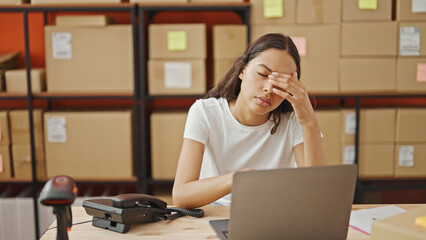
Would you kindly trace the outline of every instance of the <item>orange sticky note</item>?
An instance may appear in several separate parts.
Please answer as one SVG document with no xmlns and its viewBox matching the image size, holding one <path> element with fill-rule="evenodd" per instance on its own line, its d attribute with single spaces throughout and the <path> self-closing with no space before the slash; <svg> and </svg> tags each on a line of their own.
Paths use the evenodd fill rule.
<svg viewBox="0 0 426 240">
<path fill-rule="evenodd" d="M 417 82 L 426 82 L 426 63 L 418 63 L 417 66 L 417 76 L 416 78 Z"/>
<path fill-rule="evenodd" d="M 307 41 L 306 37 L 291 37 L 291 38 L 296 46 L 298 50 L 300 56 L 306 56 L 307 54 Z"/>
<path fill-rule="evenodd" d="M 0 173 L 3 173 L 3 158 L 1 153 L 0 156 Z"/>
</svg>

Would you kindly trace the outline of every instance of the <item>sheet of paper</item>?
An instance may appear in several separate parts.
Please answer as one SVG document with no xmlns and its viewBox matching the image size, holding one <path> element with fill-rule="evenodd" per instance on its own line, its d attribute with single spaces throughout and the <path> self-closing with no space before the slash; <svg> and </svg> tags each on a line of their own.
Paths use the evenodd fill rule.
<svg viewBox="0 0 426 240">
<path fill-rule="evenodd" d="M 67 141 L 66 119 L 65 117 L 64 117 L 48 117 L 47 120 L 47 126 L 48 142 L 59 143 L 63 143 Z"/>
<path fill-rule="evenodd" d="M 183 51 L 187 50 L 187 32 L 185 31 L 171 31 L 167 32 L 167 49 L 170 51 Z"/>
<path fill-rule="evenodd" d="M 192 67 L 191 63 L 181 62 L 166 62 L 164 66 L 164 80 L 165 88 L 184 89 L 186 89 L 191 88 L 192 84 Z"/>
<path fill-rule="evenodd" d="M 412 0 L 412 12 L 415 13 L 422 13 L 426 12 L 426 0 Z"/>
<path fill-rule="evenodd" d="M 401 146 L 399 147 L 398 162 L 398 166 L 403 167 L 413 167 L 414 165 L 414 146 L 410 146 L 406 145 L 408 146 Z"/>
<path fill-rule="evenodd" d="M 307 41 L 306 37 L 291 37 L 291 38 L 296 46 L 298 50 L 300 56 L 306 56 L 307 54 Z"/>
<path fill-rule="evenodd" d="M 355 134 L 356 128 L 356 114 L 354 113 L 346 113 L 345 116 L 345 133 L 348 134 Z"/>
<path fill-rule="evenodd" d="M 418 63 L 417 66 L 417 70 L 416 81 L 419 82 L 426 82 L 426 63 Z"/>
<path fill-rule="evenodd" d="M 377 5 L 378 7 L 377 0 L 358 0 L 358 5 L 359 9 L 364 10 L 377 10 Z"/>
<path fill-rule="evenodd" d="M 379 220 L 399 214 L 406 212 L 407 211 L 394 205 L 387 206 L 368 209 L 364 209 L 351 212 L 349 225 L 354 228 L 363 232 L 367 234 L 371 234 L 371 229 L 372 225 L 375 221 Z"/>
<path fill-rule="evenodd" d="M 283 6 L 283 0 L 263 0 L 263 14 L 265 18 L 278 18 L 283 17 L 284 13 Z"/>
<path fill-rule="evenodd" d="M 349 145 L 351 146 L 345 146 L 344 149 L 343 164 L 354 164 L 355 162 L 355 146 L 353 145 Z"/>
<path fill-rule="evenodd" d="M 52 35 L 52 55 L 53 59 L 71 59 L 72 57 L 72 36 L 70 32 L 53 32 Z"/>
<path fill-rule="evenodd" d="M 420 31 L 419 27 L 409 26 L 405 26 L 407 27 L 400 27 L 400 37 L 399 54 L 403 56 L 419 56 L 420 54 Z"/>
</svg>

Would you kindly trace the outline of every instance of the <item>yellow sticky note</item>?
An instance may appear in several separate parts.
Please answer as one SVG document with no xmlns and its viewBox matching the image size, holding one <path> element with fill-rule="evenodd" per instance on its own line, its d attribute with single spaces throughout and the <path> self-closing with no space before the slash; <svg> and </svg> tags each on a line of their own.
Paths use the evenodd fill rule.
<svg viewBox="0 0 426 240">
<path fill-rule="evenodd" d="M 417 66 L 417 74 L 416 78 L 417 82 L 426 82 L 426 63 L 418 63 Z"/>
<path fill-rule="evenodd" d="M 419 216 L 421 217 L 416 217 L 415 220 L 415 225 L 416 225 L 426 228 L 426 216 Z"/>
<path fill-rule="evenodd" d="M 378 7 L 377 0 L 358 0 L 358 5 L 359 9 L 364 10 L 377 10 L 377 5 Z"/>
<path fill-rule="evenodd" d="M 283 17 L 284 13 L 283 4 L 283 0 L 263 0 L 263 13 L 265 18 L 278 18 Z"/>
<path fill-rule="evenodd" d="M 167 32 L 167 49 L 170 51 L 185 51 L 187 48 L 187 32 L 185 31 L 171 31 Z"/>
<path fill-rule="evenodd" d="M 306 56 L 307 54 L 307 42 L 306 37 L 291 37 L 291 38 L 296 46 L 296 47 L 298 51 L 300 56 Z"/>
</svg>

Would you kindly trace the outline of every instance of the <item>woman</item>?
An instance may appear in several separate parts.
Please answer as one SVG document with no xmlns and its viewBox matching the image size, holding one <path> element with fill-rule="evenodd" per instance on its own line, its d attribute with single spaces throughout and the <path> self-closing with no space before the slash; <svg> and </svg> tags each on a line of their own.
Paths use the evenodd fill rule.
<svg viewBox="0 0 426 240">
<path fill-rule="evenodd" d="M 175 206 L 183 208 L 194 208 L 212 203 L 216 205 L 230 205 L 233 174 L 237 171 L 307 166 L 324 165 L 326 161 L 321 141 L 321 133 L 305 87 L 299 80 L 300 74 L 300 58 L 296 47 L 290 37 L 279 34 L 267 34 L 254 41 L 237 60 L 218 86 L 207 93 L 205 99 L 197 100 L 189 110 L 184 135 L 184 140 L 180 156 L 173 188 L 173 201 Z"/>
</svg>

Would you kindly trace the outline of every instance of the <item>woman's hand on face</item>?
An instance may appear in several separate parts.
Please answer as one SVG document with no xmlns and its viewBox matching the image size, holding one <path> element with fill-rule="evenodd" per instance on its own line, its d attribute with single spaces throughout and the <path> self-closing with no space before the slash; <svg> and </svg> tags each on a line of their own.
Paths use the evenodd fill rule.
<svg viewBox="0 0 426 240">
<path fill-rule="evenodd" d="M 274 72 L 268 76 L 269 80 L 273 85 L 272 91 L 276 94 L 289 101 L 293 108 L 295 112 L 297 118 L 300 124 L 304 124 L 309 122 L 310 120 L 314 118 L 314 112 L 305 86 L 298 79 L 297 72 L 293 73 L 292 75 L 283 73 Z"/>
</svg>

